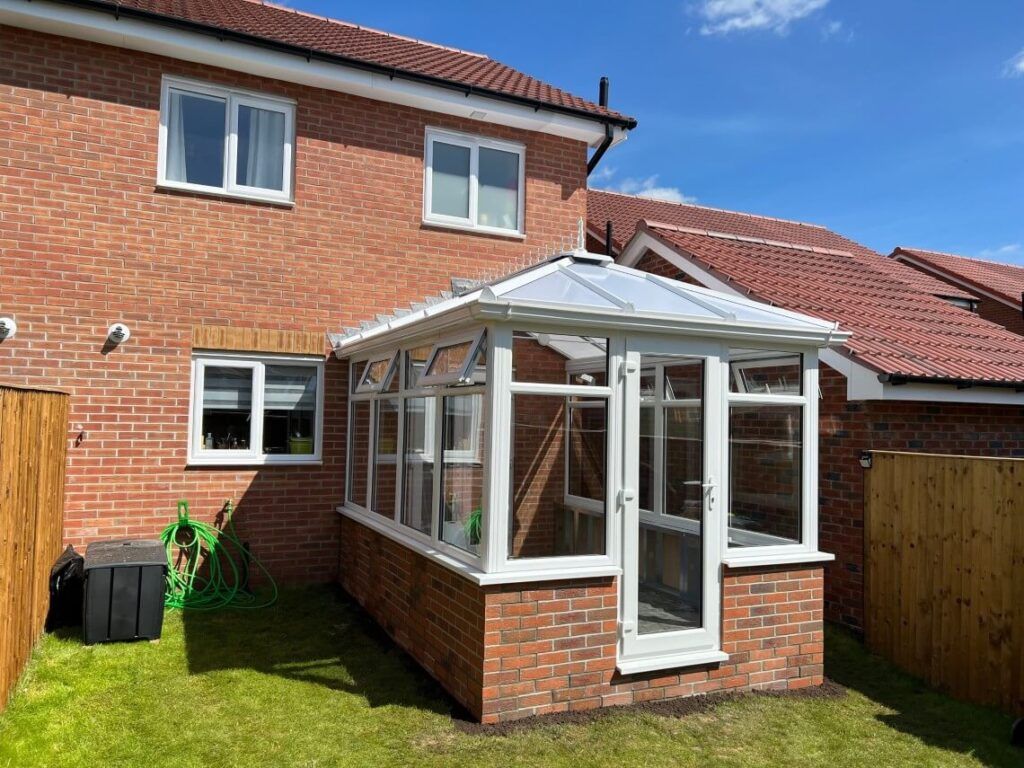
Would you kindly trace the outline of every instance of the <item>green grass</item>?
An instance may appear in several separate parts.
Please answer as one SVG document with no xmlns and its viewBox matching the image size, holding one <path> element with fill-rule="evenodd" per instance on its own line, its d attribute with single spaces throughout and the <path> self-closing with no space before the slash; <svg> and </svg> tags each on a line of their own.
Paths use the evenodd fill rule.
<svg viewBox="0 0 1024 768">
<path fill-rule="evenodd" d="M 0 717 L 0 767 L 71 766 L 480 766 L 702 766 L 831 766 L 1023 766 L 1024 752 L 1007 744 L 1010 719 L 993 711 L 958 703 L 931 691 L 863 651 L 857 642 L 840 631 L 828 632 L 828 674 L 851 689 L 849 695 L 834 699 L 746 697 L 724 703 L 707 713 L 678 718 L 622 711 L 584 725 L 549 725 L 503 737 L 463 733 L 452 724 L 449 700 L 344 598 L 328 588 L 285 591 L 276 607 L 264 611 L 191 614 L 168 613 L 161 642 L 83 646 L 74 635 L 43 639 L 6 713 Z"/>
</svg>

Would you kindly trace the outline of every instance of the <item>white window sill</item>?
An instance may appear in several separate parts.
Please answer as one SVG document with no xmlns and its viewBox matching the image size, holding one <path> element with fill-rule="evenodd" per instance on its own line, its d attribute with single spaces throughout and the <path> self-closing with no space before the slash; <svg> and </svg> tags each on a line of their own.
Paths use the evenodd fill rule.
<svg viewBox="0 0 1024 768">
<path fill-rule="evenodd" d="M 520 240 L 525 240 L 526 236 L 523 232 L 492 227 L 478 226 L 453 222 L 436 220 L 425 218 L 422 221 L 423 226 L 433 228 L 455 230 L 476 234 L 488 235 Z"/>
<path fill-rule="evenodd" d="M 322 459 L 317 457 L 296 459 L 264 456 L 260 457 L 246 456 L 238 457 L 189 457 L 186 463 L 186 467 L 237 467 L 254 466 L 258 467 L 267 466 L 279 467 L 296 466 L 322 466 Z"/>
<path fill-rule="evenodd" d="M 636 658 L 619 658 L 615 667 L 621 674 L 628 675 L 685 667 L 700 666 L 712 664 L 720 664 L 728 661 L 729 655 L 721 651 L 701 651 L 697 652 Z"/>
<path fill-rule="evenodd" d="M 836 558 L 833 554 L 815 551 L 760 555 L 754 554 L 746 555 L 728 554 L 723 558 L 722 564 L 730 568 L 737 568 L 782 565 L 794 565 L 830 562 Z"/>
<path fill-rule="evenodd" d="M 478 567 L 451 556 L 411 534 L 401 530 L 399 525 L 377 515 L 346 505 L 337 507 L 338 513 L 353 520 L 410 549 L 434 561 L 480 586 L 609 577 L 622 575 L 618 566 L 608 565 L 563 568 L 552 568 L 488 573 Z"/>
<path fill-rule="evenodd" d="M 266 196 L 255 194 L 187 184 L 178 184 L 170 182 L 161 182 L 156 185 L 157 190 L 200 195 L 213 198 L 269 204 L 286 208 L 292 208 L 296 205 L 294 200 L 273 196 Z"/>
</svg>

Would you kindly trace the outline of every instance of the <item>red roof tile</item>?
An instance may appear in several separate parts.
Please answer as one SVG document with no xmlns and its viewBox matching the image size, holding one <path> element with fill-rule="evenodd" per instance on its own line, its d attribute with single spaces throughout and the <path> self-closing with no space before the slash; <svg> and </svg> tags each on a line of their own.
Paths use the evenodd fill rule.
<svg viewBox="0 0 1024 768">
<path fill-rule="evenodd" d="M 994 382 L 1024 382 L 1024 339 L 936 296 L 957 292 L 945 284 L 874 252 L 823 227 L 720 210 L 643 199 L 592 190 L 588 192 L 588 216 L 592 230 L 603 233 L 603 222 L 612 219 L 617 247 L 631 239 L 638 226 L 691 261 L 755 299 L 838 323 L 853 334 L 842 350 L 846 355 L 878 372 L 897 376 Z"/>
<path fill-rule="evenodd" d="M 922 267 L 937 274 L 955 279 L 988 293 L 996 295 L 1015 307 L 1019 307 L 1024 289 L 1024 267 L 962 256 L 913 248 L 899 247 L 890 255 L 898 260 L 902 256 L 910 257 Z"/>
<path fill-rule="evenodd" d="M 536 101 L 555 109 L 609 120 L 628 127 L 635 125 L 635 120 L 541 81 L 483 55 L 413 39 L 254 0 L 125 0 L 114 2 L 88 2 L 91 7 L 108 6 L 123 13 L 134 11 L 235 33 L 323 54 L 340 57 L 409 75 L 441 80 L 488 94 L 515 100 Z"/>
</svg>

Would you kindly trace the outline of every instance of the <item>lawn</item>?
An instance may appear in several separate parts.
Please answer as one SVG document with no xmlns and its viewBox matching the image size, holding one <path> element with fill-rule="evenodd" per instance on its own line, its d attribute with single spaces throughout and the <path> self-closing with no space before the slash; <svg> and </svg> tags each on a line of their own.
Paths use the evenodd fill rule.
<svg viewBox="0 0 1024 768">
<path fill-rule="evenodd" d="M 372 625 L 351 602 L 330 588 L 285 591 L 274 609 L 201 614 L 168 613 L 161 642 L 83 647 L 74 635 L 45 637 L 6 713 L 0 717 L 0 767 L 71 766 L 474 766 L 744 766 L 1024 766 L 1024 751 L 1008 746 L 1009 717 L 956 702 L 928 690 L 865 651 L 845 633 L 830 630 L 827 640 L 828 675 L 850 689 L 838 698 L 739 697 L 701 713 L 678 718 L 622 710 L 584 724 L 539 726 L 503 736 L 465 732 L 452 721 L 452 702 Z"/>
</svg>

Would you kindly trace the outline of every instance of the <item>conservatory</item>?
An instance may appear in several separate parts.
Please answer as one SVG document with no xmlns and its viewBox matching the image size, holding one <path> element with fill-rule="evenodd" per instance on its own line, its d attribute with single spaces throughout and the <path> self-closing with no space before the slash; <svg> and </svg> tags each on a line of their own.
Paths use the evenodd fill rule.
<svg viewBox="0 0 1024 768">
<path fill-rule="evenodd" d="M 617 265 L 607 257 L 578 250 L 392 318 L 332 338 L 335 352 L 349 367 L 347 477 L 342 515 L 382 539 L 412 554 L 417 565 L 381 569 L 382 582 L 399 569 L 443 568 L 470 594 L 521 593 L 560 583 L 613 585 L 603 607 L 611 603 L 614 643 L 612 675 L 727 662 L 723 639 L 723 579 L 728 571 L 821 563 L 830 557 L 817 551 L 817 349 L 846 340 L 835 324 Z M 417 607 L 408 605 L 390 617 L 377 605 L 378 618 L 396 634 L 395 622 L 411 621 Z M 498 636 L 480 640 L 482 660 Z M 446 611 L 443 600 L 433 601 L 430 611 Z M 393 587 L 407 591 L 413 575 Z"/>
</svg>

